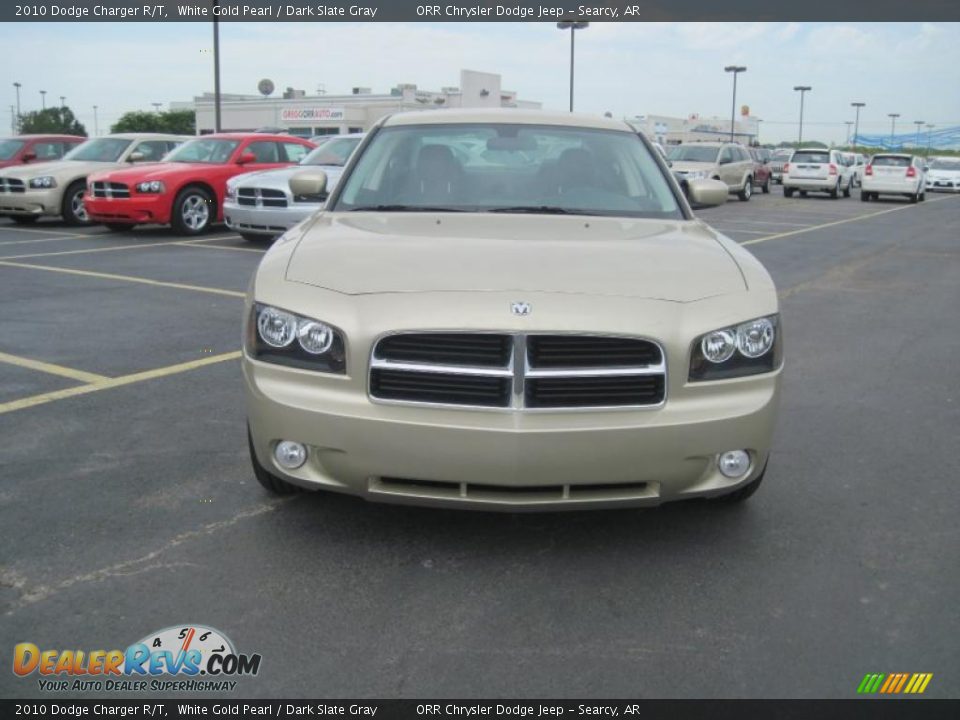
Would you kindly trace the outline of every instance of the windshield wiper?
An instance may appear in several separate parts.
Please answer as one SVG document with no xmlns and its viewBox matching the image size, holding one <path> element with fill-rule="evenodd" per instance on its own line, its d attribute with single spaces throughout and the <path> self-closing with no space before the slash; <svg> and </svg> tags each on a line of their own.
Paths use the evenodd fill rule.
<svg viewBox="0 0 960 720">
<path fill-rule="evenodd" d="M 465 210 L 457 208 L 436 206 L 418 206 L 399 204 L 382 204 L 378 205 L 359 206 L 348 209 L 351 212 L 364 211 L 387 212 L 465 212 Z"/>
<path fill-rule="evenodd" d="M 545 214 L 568 215 L 599 215 L 600 213 L 588 211 L 580 209 L 570 209 L 557 206 L 542 205 L 538 206 L 524 206 L 502 207 L 489 208 L 485 209 L 486 212 L 497 213 L 520 214 Z"/>
</svg>

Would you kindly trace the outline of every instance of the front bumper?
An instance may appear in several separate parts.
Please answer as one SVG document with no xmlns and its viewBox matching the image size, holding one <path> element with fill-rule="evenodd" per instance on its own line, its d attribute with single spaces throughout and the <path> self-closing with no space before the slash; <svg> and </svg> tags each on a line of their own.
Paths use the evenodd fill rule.
<svg viewBox="0 0 960 720">
<path fill-rule="evenodd" d="M 323 207 L 319 204 L 299 204 L 281 208 L 243 206 L 231 201 L 225 201 L 223 206 L 224 220 L 229 228 L 238 232 L 268 236 L 272 237 L 281 234 L 303 220 L 309 217 Z"/>
<path fill-rule="evenodd" d="M 28 189 L 23 193 L 0 192 L 0 214 L 5 215 L 30 216 L 59 216 L 61 212 L 62 195 L 63 189 L 58 187 L 45 189 Z"/>
<path fill-rule="evenodd" d="M 99 198 L 91 197 L 88 193 L 84 198 L 84 205 L 91 221 L 104 223 L 155 224 L 169 224 L 172 199 L 165 193 L 157 194 L 135 194 L 128 198 Z"/>
<path fill-rule="evenodd" d="M 960 179 L 956 180 L 942 180 L 938 181 L 927 179 L 925 186 L 926 190 L 944 192 L 960 192 Z"/>
<path fill-rule="evenodd" d="M 636 312 L 622 312 L 614 322 L 627 324 L 630 317 L 652 317 L 656 308 L 673 306 L 673 314 L 649 327 L 668 350 L 668 390 L 665 404 L 655 409 L 589 409 L 553 411 L 489 410 L 381 403 L 370 399 L 367 392 L 367 362 L 373 337 L 403 325 L 394 322 L 410 299 L 395 298 L 393 311 L 383 310 L 382 326 L 351 333 L 348 322 L 340 322 L 352 344 L 346 376 L 335 376 L 264 363 L 245 354 L 242 363 L 252 444 L 258 463 L 276 477 L 307 488 L 333 490 L 379 501 L 496 510 L 577 509 L 630 505 L 656 505 L 668 501 L 725 494 L 755 479 L 765 469 L 777 412 L 781 370 L 741 379 L 695 383 L 687 382 L 689 340 L 671 341 L 667 333 L 691 337 L 675 303 L 637 301 Z M 717 471 L 717 455 L 732 449 L 747 449 L 752 457 L 750 471 L 738 480 L 727 479 Z M 280 440 L 293 440 L 308 446 L 308 461 L 298 470 L 285 470 L 275 463 L 272 452 Z M 697 318 L 708 326 L 724 326 L 718 317 L 734 314 L 762 315 L 766 310 L 755 307 L 751 310 L 718 309 L 717 319 Z M 444 308 L 470 329 L 470 308 L 451 301 Z M 608 299 L 579 300 L 590 316 L 612 300 Z M 611 326 L 602 332 L 624 332 L 622 327 Z M 437 327 L 453 327 L 441 321 Z"/>
</svg>

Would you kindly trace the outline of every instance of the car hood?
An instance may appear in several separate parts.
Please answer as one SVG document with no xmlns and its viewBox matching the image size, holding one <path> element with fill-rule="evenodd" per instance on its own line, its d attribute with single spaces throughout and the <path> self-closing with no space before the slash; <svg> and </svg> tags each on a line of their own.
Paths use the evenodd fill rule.
<svg viewBox="0 0 960 720">
<path fill-rule="evenodd" d="M 136 182 L 155 180 L 161 180 L 184 175 L 192 176 L 201 175 L 218 165 L 206 163 L 173 163 L 158 162 L 154 163 L 140 163 L 133 167 L 127 167 L 99 174 L 95 179 L 130 184 Z"/>
<path fill-rule="evenodd" d="M 52 176 L 60 179 L 78 177 L 117 167 L 118 163 L 108 162 L 101 162 L 61 160 L 41 163 L 32 163 L 9 168 L 2 171 L 3 176 L 28 180 L 35 177 L 46 176 Z"/>
<path fill-rule="evenodd" d="M 747 288 L 739 267 L 707 226 L 698 221 L 671 221 L 612 218 L 476 214 L 320 213 L 306 228 L 287 266 L 286 279 L 348 294 L 487 291 L 519 291 L 638 297 L 683 302 L 743 291 Z"/>
<path fill-rule="evenodd" d="M 673 161 L 671 169 L 675 171 L 683 172 L 696 171 L 704 171 L 709 170 L 715 167 L 715 163 L 709 162 L 687 161 Z"/>
<path fill-rule="evenodd" d="M 228 185 L 235 187 L 239 186 L 288 190 L 290 178 L 301 172 L 321 170 L 327 174 L 328 180 L 328 190 L 333 188 L 342 175 L 344 168 L 340 166 L 314 165 L 306 166 L 297 165 L 289 167 L 252 172 L 237 176 L 228 181 Z"/>
<path fill-rule="evenodd" d="M 933 169 L 926 172 L 929 179 L 960 179 L 960 170 L 953 170 Z"/>
</svg>

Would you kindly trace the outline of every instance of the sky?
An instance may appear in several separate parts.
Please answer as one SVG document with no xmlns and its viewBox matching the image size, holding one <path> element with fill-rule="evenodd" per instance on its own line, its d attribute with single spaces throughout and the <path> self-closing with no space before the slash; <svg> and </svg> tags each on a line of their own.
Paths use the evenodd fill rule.
<svg viewBox="0 0 960 720">
<path fill-rule="evenodd" d="M 890 23 L 594 23 L 576 36 L 576 110 L 623 117 L 651 114 L 674 116 L 730 116 L 733 80 L 722 68 L 731 64 L 748 66 L 738 79 L 737 106 L 748 105 L 761 120 L 761 142 L 777 142 L 796 138 L 800 104 L 794 85 L 812 85 L 804 104 L 804 139 L 843 142 L 854 115 L 851 101 L 866 102 L 860 117 L 861 134 L 890 131 L 889 113 L 899 113 L 897 133 L 910 130 L 917 119 L 943 127 L 960 123 L 960 23 Z M 347 93 L 356 85 L 387 93 L 397 83 L 414 83 L 428 91 L 458 85 L 460 68 L 501 73 L 503 89 L 516 90 L 520 98 L 542 102 L 546 109 L 566 110 L 569 90 L 569 32 L 558 31 L 552 23 L 226 23 L 220 23 L 222 92 L 255 93 L 260 78 L 271 78 L 279 89 L 291 86 L 312 94 L 322 85 L 328 94 Z M 15 104 L 14 82 L 21 82 L 21 112 L 40 108 L 42 88 L 50 106 L 61 96 L 93 134 L 93 105 L 97 105 L 101 134 L 127 110 L 152 110 L 152 104 L 183 100 L 213 89 L 212 32 L 211 23 L 2 23 L 0 41 L 5 56 L 24 59 L 19 66 L 4 65 L 0 79 L 1 133 L 10 127 L 10 107 Z"/>
</svg>

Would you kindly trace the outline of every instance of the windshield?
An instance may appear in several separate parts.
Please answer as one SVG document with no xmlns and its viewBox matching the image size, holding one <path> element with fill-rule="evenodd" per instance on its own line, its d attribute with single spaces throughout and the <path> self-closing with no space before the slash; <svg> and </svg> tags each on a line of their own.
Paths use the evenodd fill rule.
<svg viewBox="0 0 960 720">
<path fill-rule="evenodd" d="M 4 139 L 0 141 L 0 160 L 10 160 L 25 144 L 26 142 L 12 139 Z"/>
<path fill-rule="evenodd" d="M 939 159 L 932 161 L 932 162 L 929 168 L 939 170 L 960 171 L 960 159 L 951 160 L 947 159 Z"/>
<path fill-rule="evenodd" d="M 239 140 L 209 139 L 200 138 L 186 142 L 163 159 L 167 162 L 198 163 L 223 164 L 227 162 L 239 144 Z"/>
<path fill-rule="evenodd" d="M 301 161 L 300 165 L 321 165 L 344 166 L 355 148 L 361 143 L 362 138 L 329 139 L 314 150 Z"/>
<path fill-rule="evenodd" d="M 821 151 L 796 151 L 793 156 L 791 162 L 796 163 L 829 164 L 830 162 L 830 153 Z"/>
<path fill-rule="evenodd" d="M 132 144 L 133 140 L 118 138 L 101 138 L 87 141 L 78 146 L 73 150 L 65 155 L 63 159 L 68 160 L 103 162 L 117 162 L 126 149 Z"/>
<path fill-rule="evenodd" d="M 345 181 L 333 211 L 415 211 L 420 210 L 683 218 L 675 196 L 654 157 L 635 134 L 625 131 L 596 130 L 576 127 L 491 123 L 387 127 L 376 134 Z"/>
<path fill-rule="evenodd" d="M 717 159 L 719 148 L 714 147 L 694 146 L 686 145 L 688 146 L 674 146 L 669 152 L 669 159 L 673 161 L 684 161 L 714 163 Z"/>
</svg>

